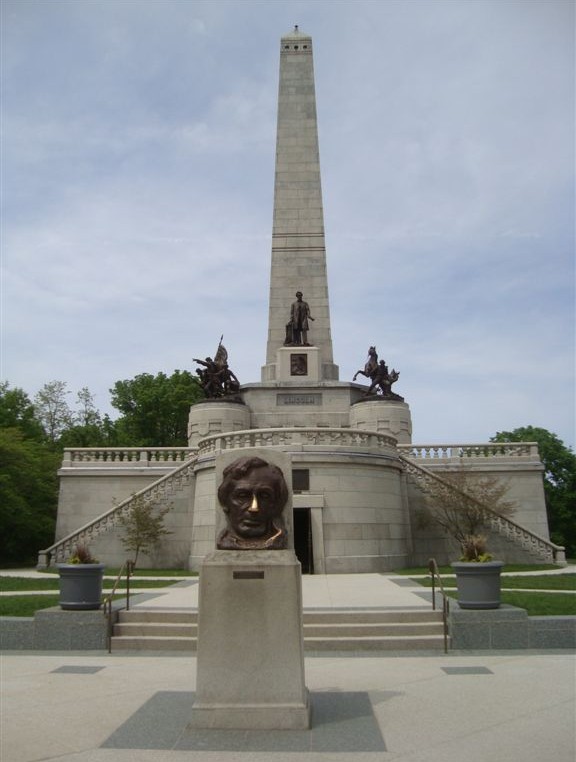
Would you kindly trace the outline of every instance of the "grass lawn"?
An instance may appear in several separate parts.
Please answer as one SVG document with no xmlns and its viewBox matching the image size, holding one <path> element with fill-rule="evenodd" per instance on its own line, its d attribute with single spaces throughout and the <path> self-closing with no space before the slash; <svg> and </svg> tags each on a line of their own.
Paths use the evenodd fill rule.
<svg viewBox="0 0 576 762">
<path fill-rule="evenodd" d="M 576 595 L 557 593 L 549 594 L 534 592 L 514 592 L 502 591 L 501 598 L 503 603 L 525 609 L 527 610 L 529 616 L 576 616 Z"/>
<path fill-rule="evenodd" d="M 508 564 L 503 567 L 503 572 L 545 571 L 550 570 L 556 570 L 562 567 L 551 564 Z M 405 576 L 426 575 L 430 573 L 427 566 L 421 567 L 413 567 L 394 571 L 394 574 Z M 439 570 L 441 574 L 455 574 L 450 564 L 445 566 L 440 566 Z"/>
<path fill-rule="evenodd" d="M 525 609 L 529 616 L 576 616 L 576 574 L 569 573 L 561 575 L 502 576 L 502 590 L 501 597 L 502 603 Z M 456 577 L 442 577 L 443 584 L 449 597 L 456 598 Z M 425 587 L 431 587 L 431 578 L 418 578 L 413 581 Z M 522 589 L 517 591 L 512 588 Z M 511 570 L 510 566 L 505 568 Z"/>
<path fill-rule="evenodd" d="M 529 616 L 576 616 L 576 573 L 566 573 L 559 575 L 521 575 L 501 576 L 502 588 L 501 601 L 505 604 L 525 609 Z M 456 580 L 449 566 L 440 569 L 443 584 L 449 597 L 456 598 Z M 543 565 L 508 565 L 503 568 L 505 572 L 520 571 L 541 571 L 547 569 L 557 569 L 557 566 Z M 426 573 L 426 567 L 420 567 L 412 570 L 413 582 L 425 587 L 431 587 L 431 578 L 417 576 Z M 403 574 L 409 570 L 402 570 Z"/>
<path fill-rule="evenodd" d="M 48 575 L 46 579 L 23 577 L 0 577 L 0 592 L 5 593 L 15 592 L 15 595 L 6 595 L 0 596 L 0 616 L 31 617 L 39 610 L 59 605 L 59 580 L 52 575 Z M 178 578 L 167 578 L 159 580 L 145 580 L 131 579 L 130 585 L 131 591 L 135 592 L 140 588 L 163 588 L 182 581 Z M 125 585 L 125 580 L 121 581 L 114 599 L 124 597 Z M 104 593 L 112 589 L 114 584 L 114 579 L 105 579 L 103 586 Z M 42 593 L 38 595 L 31 594 L 23 595 L 18 595 L 19 592 L 24 593 L 30 591 L 55 591 L 54 595 Z"/>
<path fill-rule="evenodd" d="M 4 596 L 0 597 L 0 616 L 13 617 L 33 617 L 36 611 L 57 606 L 59 605 L 59 595 L 42 595 L 12 596 Z M 125 596 L 118 594 L 113 597 L 116 600 Z"/>
<path fill-rule="evenodd" d="M 569 573 L 561 575 L 521 576 L 503 576 L 501 579 L 502 589 L 511 588 L 516 588 L 534 590 L 547 590 L 576 591 L 576 574 Z M 442 576 L 442 581 L 445 588 L 456 588 L 456 581 L 455 577 L 446 577 Z M 420 579 L 413 580 L 424 587 L 431 587 L 431 578 Z"/>
<path fill-rule="evenodd" d="M 505 576 L 501 578 L 503 588 L 520 588 L 534 590 L 554 590 L 571 591 L 576 592 L 576 574 L 570 573 L 560 575 L 524 576 Z"/>
<path fill-rule="evenodd" d="M 17 592 L 51 590 L 59 590 L 59 580 L 53 577 L 45 579 L 38 578 L 4 577 L 0 576 L 0 592 Z M 168 586 L 178 583 L 181 579 L 141 580 L 131 578 L 130 585 L 131 589 L 142 588 L 159 588 Z M 114 579 L 104 579 L 103 584 L 104 589 L 112 589 L 114 583 Z M 125 578 L 120 582 L 120 587 L 125 587 Z"/>
<path fill-rule="evenodd" d="M 59 595 L 30 595 L 28 596 L 4 596 L 0 597 L 0 616 L 25 617 L 33 617 L 36 611 L 46 608 L 50 608 L 59 605 Z"/>
<path fill-rule="evenodd" d="M 152 569 L 138 568 L 132 572 L 131 577 L 169 577 L 173 578 L 180 577 L 197 577 L 198 573 L 183 569 Z M 120 567 L 106 567 L 104 572 L 106 576 L 117 577 L 120 571 Z M 55 566 L 42 570 L 42 573 L 49 575 L 58 575 L 58 570 Z"/>
</svg>

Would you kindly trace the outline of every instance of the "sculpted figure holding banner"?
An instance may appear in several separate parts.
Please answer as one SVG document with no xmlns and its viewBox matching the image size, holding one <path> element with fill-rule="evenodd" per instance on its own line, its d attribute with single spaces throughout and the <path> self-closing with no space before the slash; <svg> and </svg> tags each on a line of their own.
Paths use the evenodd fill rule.
<svg viewBox="0 0 576 762">
<path fill-rule="evenodd" d="M 214 359 L 207 357 L 203 360 L 197 358 L 193 358 L 194 362 L 204 367 L 196 370 L 201 384 L 207 399 L 213 399 L 237 393 L 240 387 L 239 381 L 228 365 L 228 353 L 226 349 L 222 344 L 222 336 Z"/>
<path fill-rule="evenodd" d="M 218 537 L 217 548 L 226 550 L 287 549 L 287 534 L 282 518 L 282 512 L 288 498 L 288 489 L 282 471 L 276 466 L 258 457 L 243 457 L 235 461 L 224 469 L 222 482 L 218 490 L 218 499 L 226 515 L 228 526 Z"/>
</svg>

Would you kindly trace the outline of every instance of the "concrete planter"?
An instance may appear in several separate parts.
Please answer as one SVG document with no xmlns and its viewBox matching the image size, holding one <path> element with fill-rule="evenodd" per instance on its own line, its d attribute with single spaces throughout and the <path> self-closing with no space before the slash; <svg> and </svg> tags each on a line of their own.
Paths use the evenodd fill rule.
<svg viewBox="0 0 576 762">
<path fill-rule="evenodd" d="M 459 606 L 463 609 L 495 609 L 500 607 L 501 591 L 501 570 L 504 564 L 500 561 L 490 561 L 481 563 L 475 562 L 455 562 L 451 564 L 456 574 Z"/>
<path fill-rule="evenodd" d="M 105 564 L 58 564 L 60 579 L 60 607 L 64 610 L 96 610 L 101 608 L 103 579 Z"/>
</svg>

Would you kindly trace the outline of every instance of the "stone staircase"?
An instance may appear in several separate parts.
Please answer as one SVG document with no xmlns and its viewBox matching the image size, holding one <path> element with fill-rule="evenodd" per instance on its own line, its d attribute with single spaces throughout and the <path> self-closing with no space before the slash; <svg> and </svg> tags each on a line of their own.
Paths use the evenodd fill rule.
<svg viewBox="0 0 576 762">
<path fill-rule="evenodd" d="M 439 611 L 414 609 L 379 611 L 339 610 L 321 611 L 308 610 L 304 612 L 304 645 L 306 651 L 351 651 L 442 650 L 444 646 L 442 615 Z M 119 620 L 115 625 L 111 643 L 112 653 L 123 650 L 140 651 L 196 651 L 198 630 L 197 611 L 169 609 L 137 609 L 119 611 Z"/>
<path fill-rule="evenodd" d="M 145 487 L 139 491 L 134 493 L 106 512 L 62 538 L 48 548 L 39 551 L 37 569 L 47 569 L 51 563 L 63 563 L 71 555 L 76 544 L 80 543 L 89 545 L 95 538 L 107 532 L 117 526 L 121 516 L 128 514 L 137 500 L 141 500 L 146 504 L 166 505 L 170 497 L 188 487 L 194 478 L 194 468 L 197 461 L 196 451 L 191 449 L 189 457 L 171 471 Z"/>
</svg>

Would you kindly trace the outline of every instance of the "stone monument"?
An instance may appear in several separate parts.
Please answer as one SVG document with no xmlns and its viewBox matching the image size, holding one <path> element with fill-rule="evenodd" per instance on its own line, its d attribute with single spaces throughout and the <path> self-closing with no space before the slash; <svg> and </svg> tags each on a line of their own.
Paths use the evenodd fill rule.
<svg viewBox="0 0 576 762">
<path fill-rule="evenodd" d="M 218 452 L 235 449 L 239 457 L 249 447 L 273 448 L 288 454 L 290 461 L 284 473 L 294 488 L 294 546 L 306 573 L 344 573 L 384 571 L 402 566 L 411 551 L 411 520 L 406 510 L 404 478 L 396 443 L 411 443 L 411 418 L 408 403 L 390 390 L 398 375 L 374 354 L 376 362 L 361 383 L 340 380 L 333 354 L 317 120 L 312 37 L 296 28 L 281 38 L 269 301 L 268 338 L 260 382 L 242 383 L 236 393 L 217 396 L 220 386 L 206 399 L 190 408 L 189 445 L 200 451 L 195 473 L 192 538 L 188 566 L 199 571 L 206 556 L 214 551 L 216 477 L 214 470 Z"/>
<path fill-rule="evenodd" d="M 392 390 L 399 377 L 385 344 L 379 348 L 391 366 L 370 345 L 366 364 L 350 381 L 341 381 L 333 358 L 318 137 L 312 38 L 297 28 L 281 38 L 268 330 L 266 356 L 259 382 L 240 383 L 230 367 L 222 338 L 214 356 L 196 360 L 204 398 L 190 407 L 187 450 L 166 448 L 78 449 L 64 451 L 56 544 L 40 553 L 41 567 L 51 558 L 65 560 L 70 543 L 82 541 L 114 526 L 109 514 L 115 496 L 124 499 L 146 487 L 150 495 L 175 493 L 175 507 L 166 518 L 171 532 L 158 559 L 166 566 L 181 562 L 193 570 L 204 570 L 203 599 L 210 599 L 212 585 L 226 587 L 227 604 L 217 600 L 211 615 L 204 606 L 203 631 L 214 628 L 219 645 L 229 647 L 239 622 L 249 621 L 242 657 L 253 671 L 260 667 L 249 642 L 267 647 L 272 620 L 259 628 L 262 601 L 274 588 L 276 575 L 285 575 L 294 590 L 283 604 L 297 612 L 297 572 L 291 550 L 294 546 L 305 573 L 379 573 L 426 562 L 433 555 L 446 564 L 453 555 L 447 540 L 417 526 L 423 498 L 418 483 L 429 478 L 428 472 L 465 468 L 480 475 L 489 472 L 511 479 L 512 494 L 521 507 L 514 522 L 535 534 L 518 534 L 514 527 L 503 528 L 502 548 L 507 561 L 525 562 L 526 547 L 543 548 L 544 558 L 558 557 L 562 550 L 540 542 L 549 536 L 542 478 L 543 468 L 535 444 L 521 443 L 502 448 L 499 444 L 412 445 L 412 424 L 409 403 Z M 256 448 L 273 450 L 286 459 L 281 465 L 266 455 L 263 460 L 279 465 L 292 490 L 280 524 L 235 516 L 243 505 L 220 507 L 217 497 L 223 453 L 232 453 L 227 465 Z M 200 717 L 202 703 L 213 708 L 218 699 L 211 694 L 210 679 L 217 688 L 232 664 L 218 665 L 217 652 L 200 665 L 200 691 L 195 714 Z M 96 545 L 95 552 L 110 565 L 122 564 L 121 539 L 108 536 Z M 263 649 L 266 658 L 288 664 L 299 676 L 298 638 L 296 629 L 291 650 L 278 645 L 276 654 Z M 303 678 L 287 682 L 290 703 L 295 696 L 300 720 L 303 715 Z M 222 703 L 233 706 L 245 688 L 233 681 Z M 257 713 L 270 718 L 260 705 L 267 695 L 265 689 L 256 696 Z M 276 600 L 269 609 L 277 622 L 284 616 Z M 280 626 L 271 639 L 284 644 L 284 632 Z M 438 433 L 444 430 L 443 410 L 438 410 Z M 211 650 L 204 637 L 200 653 Z M 382 274 L 393 264 L 382 260 Z M 242 715 L 242 704 L 229 715 Z M 507 549 L 512 536 L 517 546 Z M 368 333 L 362 342 L 375 341 Z"/>
<path fill-rule="evenodd" d="M 238 453 L 222 453 L 217 460 L 218 502 L 217 549 L 205 558 L 200 568 L 199 622 L 196 696 L 193 706 L 190 728 L 281 729 L 304 729 L 310 726 L 310 705 L 304 678 L 301 577 L 301 568 L 293 549 L 291 491 L 283 475 L 290 469 L 290 457 L 278 451 L 255 449 L 238 457 Z"/>
<path fill-rule="evenodd" d="M 275 174 L 268 334 L 266 364 L 262 369 L 262 382 L 290 380 L 290 346 L 299 345 L 300 353 L 311 366 L 308 376 L 315 381 L 338 380 L 338 366 L 334 364 L 331 332 L 326 257 L 313 59 L 312 38 L 295 27 L 293 31 L 281 39 Z M 294 324 L 294 319 L 305 322 L 295 326 L 297 334 L 291 341 L 287 341 L 287 320 Z M 307 337 L 310 310 L 314 316 L 313 332 Z M 304 292 L 306 301 L 298 300 L 299 292 Z"/>
</svg>

